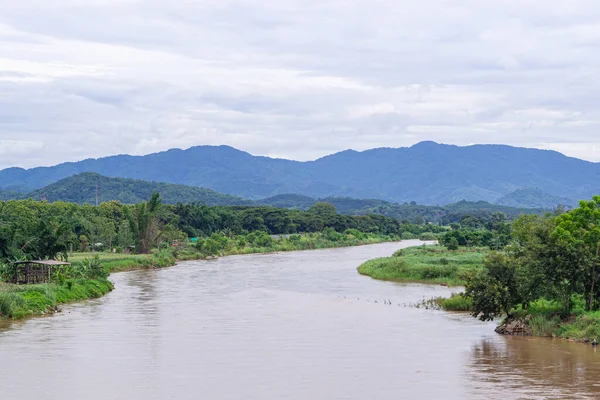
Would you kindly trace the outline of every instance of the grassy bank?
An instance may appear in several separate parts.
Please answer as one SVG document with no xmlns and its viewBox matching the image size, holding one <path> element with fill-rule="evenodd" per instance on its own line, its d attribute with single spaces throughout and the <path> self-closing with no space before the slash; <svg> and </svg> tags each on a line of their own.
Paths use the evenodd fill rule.
<svg viewBox="0 0 600 400">
<path fill-rule="evenodd" d="M 153 252 L 152 254 L 120 254 L 100 252 L 90 253 L 74 253 L 69 261 L 78 262 L 87 258 L 98 256 L 101 264 L 111 272 L 119 272 L 147 268 L 160 268 L 174 265 L 178 261 L 197 260 L 225 256 L 308 250 L 347 247 L 380 243 L 399 240 L 399 237 L 365 233 L 345 234 L 328 232 L 324 233 L 296 234 L 285 237 L 275 238 L 268 236 L 227 238 L 223 236 L 214 236 L 194 245 Z"/>
<path fill-rule="evenodd" d="M 177 260 L 173 251 L 165 251 L 155 252 L 151 254 L 121 254 L 101 252 L 87 253 L 75 253 L 68 261 L 76 263 L 89 258 L 98 257 L 102 266 L 110 272 L 120 272 L 146 268 L 160 268 L 174 265 Z"/>
<path fill-rule="evenodd" d="M 94 298 L 98 298 L 108 293 L 113 289 L 113 285 L 105 278 L 99 278 L 95 279 L 81 279 L 69 282 L 61 285 L 55 284 L 22 285 L 0 284 L 0 317 L 5 318 L 19 319 L 29 316 L 46 314 L 56 311 L 59 304 L 62 304 Z"/>
<path fill-rule="evenodd" d="M 484 258 L 490 251 L 483 248 L 462 248 L 453 252 L 441 246 L 420 246 L 397 251 L 393 256 L 371 260 L 358 267 L 358 272 L 363 275 L 369 276 L 375 279 L 390 281 L 442 284 L 450 286 L 457 286 L 464 285 L 464 273 L 482 267 Z"/>
</svg>

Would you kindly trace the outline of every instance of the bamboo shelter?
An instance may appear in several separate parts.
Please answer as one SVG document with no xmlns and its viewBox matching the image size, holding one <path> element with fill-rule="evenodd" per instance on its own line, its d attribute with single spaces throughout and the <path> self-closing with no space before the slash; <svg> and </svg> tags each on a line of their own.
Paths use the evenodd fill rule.
<svg viewBox="0 0 600 400">
<path fill-rule="evenodd" d="M 53 260 L 32 260 L 28 261 L 23 261 L 15 262 L 15 274 L 13 279 L 13 283 L 18 284 L 25 284 L 46 283 L 51 282 L 53 273 L 61 269 L 62 267 L 70 265 L 70 263 Z"/>
</svg>

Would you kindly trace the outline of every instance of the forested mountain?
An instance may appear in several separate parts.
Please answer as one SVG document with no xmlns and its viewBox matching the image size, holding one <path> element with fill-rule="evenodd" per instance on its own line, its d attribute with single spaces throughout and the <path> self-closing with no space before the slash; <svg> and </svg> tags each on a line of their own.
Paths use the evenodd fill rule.
<svg viewBox="0 0 600 400">
<path fill-rule="evenodd" d="M 0 201 L 21 198 L 23 194 L 19 192 L 6 190 L 0 190 Z"/>
<path fill-rule="evenodd" d="M 431 222 L 446 225 L 453 222 L 458 222 L 465 216 L 471 216 L 477 218 L 488 218 L 493 214 L 499 212 L 505 214 L 507 218 L 513 219 L 522 214 L 540 214 L 552 209 L 511 207 L 493 204 L 483 201 L 474 202 L 462 201 L 444 206 L 429 206 L 412 203 L 399 204 L 375 199 L 360 199 L 341 197 L 329 197 L 318 199 L 313 199 L 309 197 L 296 195 L 281 195 L 261 200 L 256 203 L 278 207 L 306 210 L 318 202 L 330 203 L 336 207 L 337 212 L 342 214 L 359 215 L 378 214 L 409 222 Z"/>
<path fill-rule="evenodd" d="M 59 201 L 64 201 L 82 204 L 95 204 L 97 189 L 99 203 L 114 200 L 127 204 L 133 204 L 142 202 L 151 197 L 153 190 L 160 193 L 164 203 L 173 204 L 178 202 L 189 203 L 197 202 L 212 206 L 219 205 L 250 205 L 254 202 L 233 196 L 227 195 L 208 189 L 184 185 L 129 179 L 105 177 L 95 173 L 82 173 L 71 177 L 66 178 L 42 188 L 29 193 L 5 192 L 5 199 L 31 198 L 35 200 L 45 199 L 50 202 Z M 0 199 L 2 199 L 2 192 L 0 192 Z"/>
<path fill-rule="evenodd" d="M 522 188 L 524 189 L 519 189 L 497 200 L 496 203 L 499 204 L 514 207 L 555 208 L 560 205 L 570 207 L 577 206 L 578 201 L 568 198 L 555 196 L 545 193 L 540 188 Z"/>
<path fill-rule="evenodd" d="M 117 201 L 124 204 L 133 204 L 141 202 L 150 197 L 155 190 L 160 193 L 164 203 L 168 204 L 185 203 L 199 203 L 211 206 L 268 206 L 292 209 L 307 210 L 317 203 L 322 202 L 333 204 L 339 213 L 349 215 L 359 215 L 378 214 L 409 222 L 429 222 L 445 224 L 459 221 L 463 216 L 468 215 L 480 218 L 486 218 L 496 212 L 503 212 L 510 220 L 523 213 L 543 213 L 542 209 L 525 209 L 496 205 L 485 202 L 471 202 L 463 201 L 445 206 L 427 206 L 414 203 L 398 204 L 378 199 L 359 199 L 343 197 L 327 197 L 318 199 L 294 194 L 284 194 L 257 201 L 253 201 L 220 193 L 207 189 L 183 185 L 119 178 L 108 178 L 95 173 L 83 173 L 65 179 L 29 193 L 22 193 L 11 191 L 0 191 L 0 200 L 31 198 L 35 200 L 45 199 L 49 202 L 63 201 L 81 204 L 96 204 L 96 189 L 99 202 Z"/>
<path fill-rule="evenodd" d="M 293 209 L 306 210 L 308 209 L 318 201 L 311 197 L 295 194 L 282 194 L 256 201 L 257 204 L 261 205 L 265 205 L 282 208 L 289 208 Z"/>
<path fill-rule="evenodd" d="M 415 201 L 420 204 L 443 205 L 465 200 L 494 202 L 518 189 L 534 187 L 549 195 L 577 200 L 589 198 L 600 190 L 600 164 L 570 158 L 556 152 L 497 145 L 479 145 L 464 147 L 424 142 L 408 148 L 381 148 L 360 152 L 348 150 L 309 162 L 302 162 L 254 156 L 227 146 L 199 146 L 184 150 L 175 149 L 145 156 L 122 155 L 27 170 L 12 168 L 0 171 L 0 189 L 24 187 L 34 190 L 81 172 L 95 172 L 106 176 L 130 178 L 198 186 L 254 200 L 282 194 L 298 194 L 315 198 L 336 197 L 373 198 L 400 203 Z"/>
</svg>

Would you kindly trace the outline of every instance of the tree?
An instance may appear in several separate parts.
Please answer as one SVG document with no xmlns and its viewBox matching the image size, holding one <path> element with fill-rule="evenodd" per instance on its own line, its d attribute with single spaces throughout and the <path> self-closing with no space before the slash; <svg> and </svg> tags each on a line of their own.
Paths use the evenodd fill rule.
<svg viewBox="0 0 600 400">
<path fill-rule="evenodd" d="M 134 244 L 134 241 L 129 221 L 122 221 L 119 225 L 117 236 L 117 245 L 123 249 L 126 249 Z"/>
<path fill-rule="evenodd" d="M 557 217 L 557 226 L 553 234 L 553 236 L 561 247 L 567 249 L 572 256 L 573 261 L 583 267 L 583 281 L 587 310 L 594 310 L 598 309 L 598 304 L 597 299 L 599 290 L 598 285 L 599 276 L 598 265 L 600 261 L 600 196 L 596 196 L 590 201 L 580 201 L 580 207 Z"/>
<path fill-rule="evenodd" d="M 484 266 L 483 270 L 473 275 L 467 279 L 465 294 L 473 299 L 473 310 L 472 315 L 479 318 L 484 321 L 491 320 L 503 314 L 510 316 L 512 309 L 521 302 L 521 297 L 518 289 L 516 268 L 502 253 L 491 253 L 484 261 Z"/>
<path fill-rule="evenodd" d="M 332 204 L 325 202 L 316 202 L 309 210 L 309 212 L 320 216 L 329 216 L 336 215 L 337 213 L 336 207 Z"/>
<path fill-rule="evenodd" d="M 415 223 L 418 225 L 423 225 L 425 224 L 425 220 L 422 214 L 418 214 L 415 219 Z"/>
<path fill-rule="evenodd" d="M 156 245 L 160 235 L 161 228 L 159 224 L 158 214 L 161 207 L 161 199 L 159 194 L 154 192 L 148 202 L 135 205 L 132 210 L 126 209 L 126 215 L 136 244 L 136 248 L 139 253 L 149 253 L 154 246 Z"/>
<path fill-rule="evenodd" d="M 454 237 L 450 237 L 446 242 L 446 248 L 451 251 L 455 251 L 458 250 L 459 246 L 458 240 Z"/>
</svg>

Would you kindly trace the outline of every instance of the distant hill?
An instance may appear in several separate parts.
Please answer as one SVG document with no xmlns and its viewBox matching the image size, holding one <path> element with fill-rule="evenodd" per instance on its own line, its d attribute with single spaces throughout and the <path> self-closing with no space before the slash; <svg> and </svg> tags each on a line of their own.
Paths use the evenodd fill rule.
<svg viewBox="0 0 600 400">
<path fill-rule="evenodd" d="M 523 207 L 540 208 L 553 209 L 560 205 L 563 206 L 572 207 L 577 205 L 578 201 L 569 198 L 550 195 L 537 188 L 530 188 L 532 187 L 519 189 L 495 201 L 496 204 L 504 205 L 512 207 Z"/>
<path fill-rule="evenodd" d="M 412 204 L 399 204 L 377 199 L 358 199 L 343 197 L 328 197 L 316 199 L 311 197 L 293 194 L 280 195 L 257 201 L 253 201 L 220 193 L 207 189 L 183 185 L 129 179 L 105 177 L 94 173 L 83 173 L 65 179 L 29 193 L 22 193 L 14 191 L 0 191 L 0 200 L 21 199 L 31 198 L 36 200 L 59 201 L 94 204 L 96 200 L 96 186 L 98 190 L 98 201 L 103 202 L 115 200 L 127 204 L 139 203 L 147 200 L 154 191 L 158 191 L 166 204 L 199 202 L 211 206 L 249 206 L 264 205 L 273 207 L 306 210 L 318 202 L 326 202 L 334 205 L 339 213 L 353 215 L 379 214 L 415 223 L 423 216 L 423 221 L 444 224 L 460 221 L 461 217 L 467 214 L 477 217 L 485 217 L 497 212 L 503 212 L 510 220 L 523 213 L 528 214 L 543 213 L 543 209 L 514 208 L 481 201 L 477 202 L 463 201 L 445 206 L 431 206 Z"/>
<path fill-rule="evenodd" d="M 295 194 L 282 194 L 256 201 L 257 204 L 262 205 L 266 205 L 281 208 L 289 208 L 293 209 L 306 210 L 310 208 L 317 200 L 313 198 L 306 196 Z"/>
<path fill-rule="evenodd" d="M 32 198 L 38 200 L 45 198 L 49 202 L 64 201 L 82 204 L 96 204 L 96 188 L 98 188 L 98 201 L 102 202 L 114 200 L 129 204 L 143 202 L 150 198 L 153 191 L 159 191 L 164 203 L 173 204 L 179 202 L 188 203 L 197 202 L 209 205 L 252 205 L 251 201 L 237 197 L 216 192 L 208 189 L 175 184 L 152 182 L 131 179 L 115 178 L 109 178 L 93 173 L 81 173 L 49 185 L 41 189 L 28 193 L 22 193 L 12 192 L 12 198 Z"/>
<path fill-rule="evenodd" d="M 511 207 L 493 204 L 482 201 L 474 202 L 462 201 L 444 206 L 431 206 L 412 204 L 400 204 L 374 199 L 359 199 L 340 197 L 330 197 L 315 199 L 306 196 L 292 195 L 280 195 L 274 197 L 258 201 L 257 204 L 286 208 L 294 208 L 304 210 L 308 209 L 317 202 L 326 202 L 334 205 L 337 211 L 342 214 L 357 215 L 378 214 L 412 222 L 417 221 L 419 215 L 423 217 L 425 221 L 446 224 L 460 221 L 461 217 L 468 214 L 477 217 L 486 217 L 498 212 L 504 213 L 509 219 L 513 219 L 522 214 L 540 214 L 547 210 L 540 208 Z"/>
<path fill-rule="evenodd" d="M 576 200 L 587 199 L 600 191 L 600 164 L 567 157 L 557 152 L 497 145 L 478 145 L 463 147 L 424 142 L 408 148 L 381 148 L 360 152 L 349 150 L 308 162 L 302 162 L 254 156 L 227 146 L 199 146 L 184 150 L 174 149 L 144 156 L 122 155 L 26 170 L 17 168 L 11 168 L 0 171 L 0 190 L 25 186 L 29 192 L 82 172 L 94 172 L 105 176 L 165 182 L 209 188 L 219 192 L 255 200 L 286 194 L 296 194 L 316 198 L 341 197 L 363 199 L 377 199 L 398 203 L 415 201 L 420 204 L 441 205 L 454 203 L 464 200 L 493 202 L 522 188 L 534 187 L 551 196 Z"/>
<path fill-rule="evenodd" d="M 0 190 L 0 201 L 9 200 L 19 198 L 22 196 L 22 193 L 15 191 L 4 190 Z"/>
</svg>

